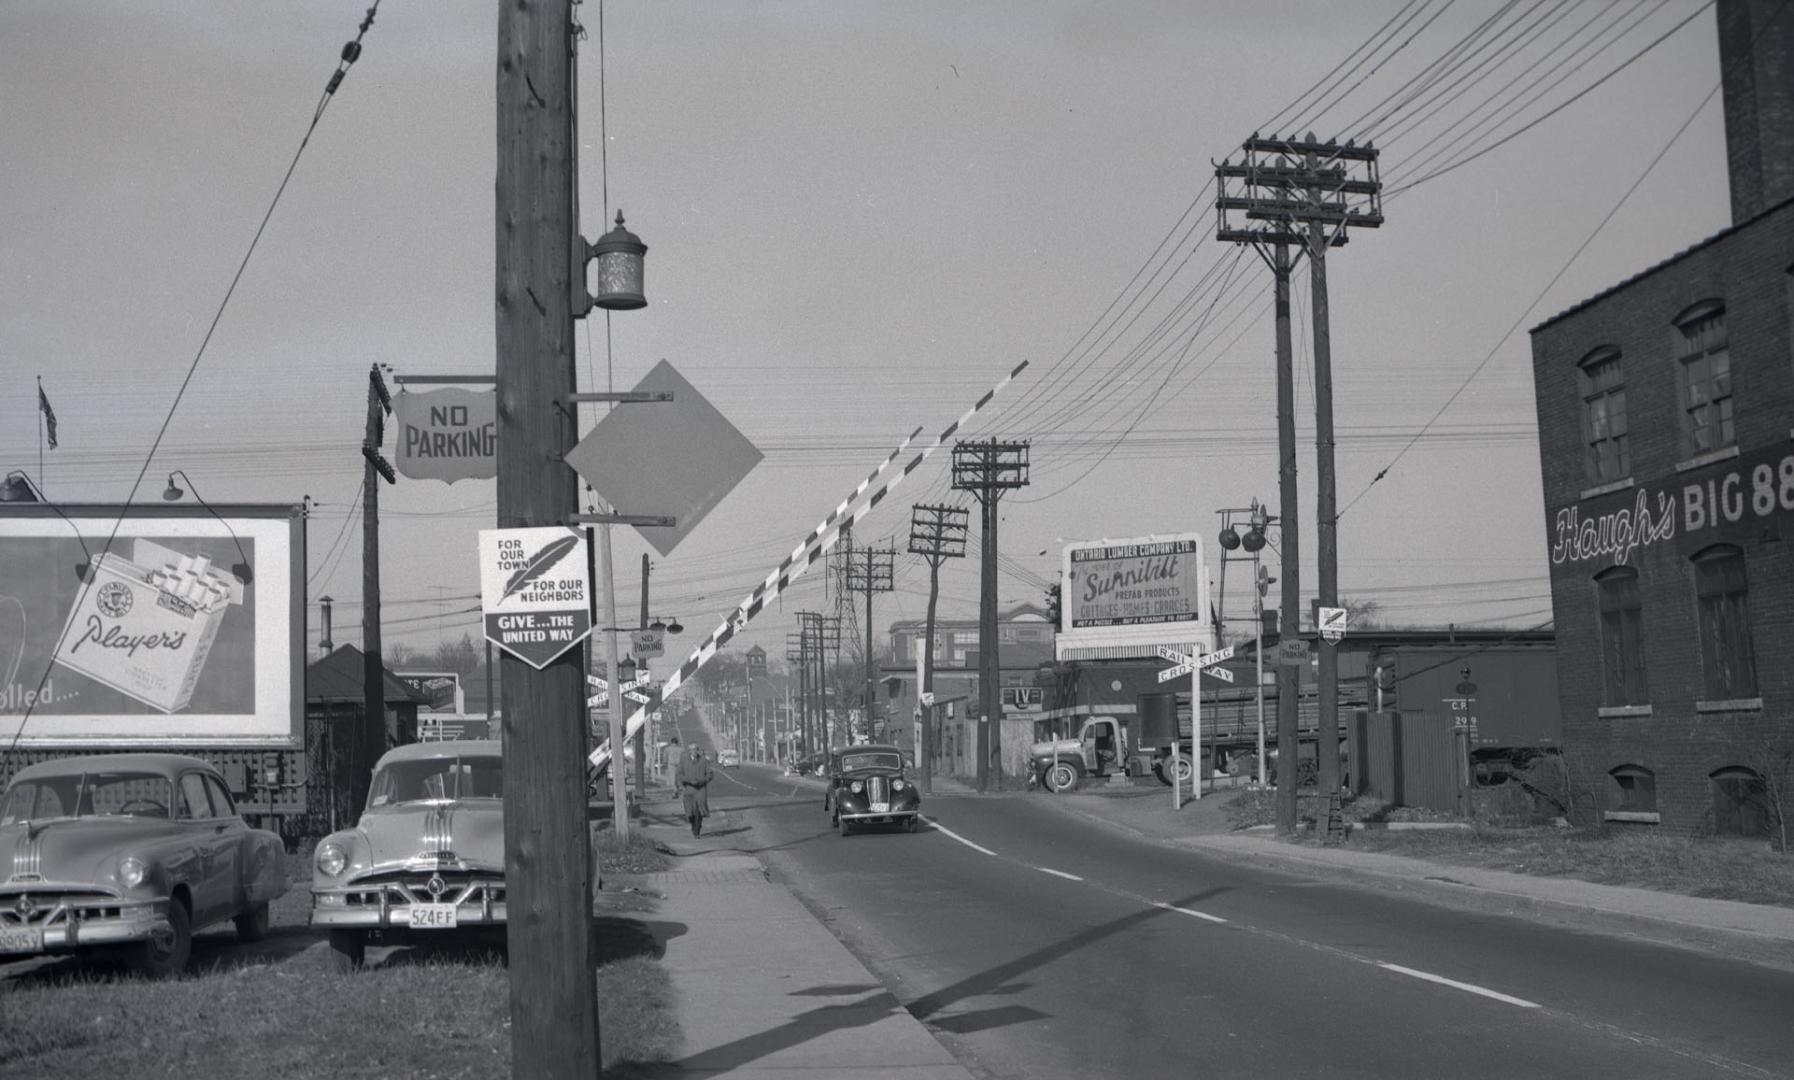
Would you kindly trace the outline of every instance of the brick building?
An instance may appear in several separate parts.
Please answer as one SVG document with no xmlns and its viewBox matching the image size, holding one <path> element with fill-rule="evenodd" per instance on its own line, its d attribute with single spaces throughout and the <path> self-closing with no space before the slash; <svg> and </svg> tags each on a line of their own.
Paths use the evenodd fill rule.
<svg viewBox="0 0 1794 1080">
<path fill-rule="evenodd" d="M 1794 19 L 1773 19 L 1779 5 L 1761 0 L 1724 0 L 1717 6 L 1734 226 L 1541 324 L 1531 332 L 1566 763 L 1606 819 L 1654 823 L 1680 831 L 1761 834 L 1774 819 L 1794 746 L 1794 650 L 1794 41 Z"/>
</svg>

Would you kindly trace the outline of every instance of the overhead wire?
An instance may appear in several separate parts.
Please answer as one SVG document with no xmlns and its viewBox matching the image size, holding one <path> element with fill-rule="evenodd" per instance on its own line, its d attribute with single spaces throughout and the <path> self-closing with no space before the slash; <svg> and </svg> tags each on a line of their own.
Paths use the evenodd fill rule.
<svg viewBox="0 0 1794 1080">
<path fill-rule="evenodd" d="M 188 389 L 283 196 L 314 133 L 350 68 L 360 56 L 363 39 L 373 23 L 380 1 L 373 0 L 358 28 L 356 35 L 341 50 L 336 68 L 332 73 L 293 155 L 209 323 L 143 460 L 130 489 L 101 549 L 102 554 L 109 553 Z M 35 693 L 27 703 L 8 742 L 7 753 L 13 752 L 33 714 L 36 697 Z M 52 655 L 59 653 L 69 631 L 66 624 L 51 650 Z M 92 583 L 90 575 L 83 580 L 76 603 L 81 603 Z M 51 666 L 47 663 L 36 688 L 40 693 L 50 676 Z"/>
</svg>

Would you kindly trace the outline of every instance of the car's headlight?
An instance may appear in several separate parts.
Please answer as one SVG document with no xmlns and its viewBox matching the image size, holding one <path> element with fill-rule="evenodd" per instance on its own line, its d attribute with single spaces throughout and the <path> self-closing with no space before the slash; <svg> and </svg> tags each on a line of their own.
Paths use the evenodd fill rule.
<svg viewBox="0 0 1794 1080">
<path fill-rule="evenodd" d="M 319 846 L 315 855 L 315 864 L 318 870 L 327 876 L 334 877 L 342 873 L 347 863 L 346 853 L 338 844 L 327 842 Z"/>
<path fill-rule="evenodd" d="M 863 782 L 856 780 L 850 784 L 850 789 L 853 793 L 857 794 L 862 792 L 864 788 Z"/>
<path fill-rule="evenodd" d="M 905 789 L 906 785 L 905 781 L 901 779 L 897 779 L 893 781 L 893 791 L 901 791 Z"/>
<path fill-rule="evenodd" d="M 142 884 L 146 874 L 146 866 L 142 860 L 134 856 L 128 856 L 120 861 L 118 875 L 121 884 L 128 888 L 134 888 Z"/>
</svg>

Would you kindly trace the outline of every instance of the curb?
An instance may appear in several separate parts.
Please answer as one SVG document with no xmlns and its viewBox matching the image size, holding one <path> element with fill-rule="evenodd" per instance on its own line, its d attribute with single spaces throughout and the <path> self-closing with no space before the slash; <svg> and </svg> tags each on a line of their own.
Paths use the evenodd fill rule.
<svg viewBox="0 0 1794 1080">
<path fill-rule="evenodd" d="M 1207 836 L 1165 837 L 1073 805 L 1057 804 L 1057 811 L 1131 834 L 1148 842 L 1203 852 L 1217 858 L 1241 859 L 1282 872 L 1325 877 L 1449 908 L 1481 914 L 1528 918 L 1576 930 L 1622 936 L 1794 972 L 1794 940 L 1735 927 L 1717 927 L 1508 890 L 1463 879 L 1485 873 L 1472 868 L 1429 863 L 1393 855 L 1384 857 L 1402 860 L 1409 865 L 1398 872 L 1307 855 L 1302 849 L 1278 843 L 1267 825 Z M 1431 823 L 1390 823 L 1422 826 Z"/>
</svg>

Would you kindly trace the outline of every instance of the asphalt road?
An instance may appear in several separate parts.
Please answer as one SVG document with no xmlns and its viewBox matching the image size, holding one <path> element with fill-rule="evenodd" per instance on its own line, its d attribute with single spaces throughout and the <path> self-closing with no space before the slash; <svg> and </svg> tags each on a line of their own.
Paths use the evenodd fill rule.
<svg viewBox="0 0 1794 1080">
<path fill-rule="evenodd" d="M 924 806 L 930 825 L 917 833 L 837 835 L 821 807 L 821 786 L 748 765 L 730 770 L 712 790 L 713 803 L 740 816 L 739 846 L 760 856 L 957 1057 L 979 1076 L 1028 1078 L 1151 1077 L 1662 1077 L 1794 1076 L 1794 974 L 1623 939 L 1575 932 L 1524 920 L 1465 914 L 1321 880 L 1249 869 L 1132 839 L 1041 806 L 1043 796 L 931 797 Z"/>
</svg>

